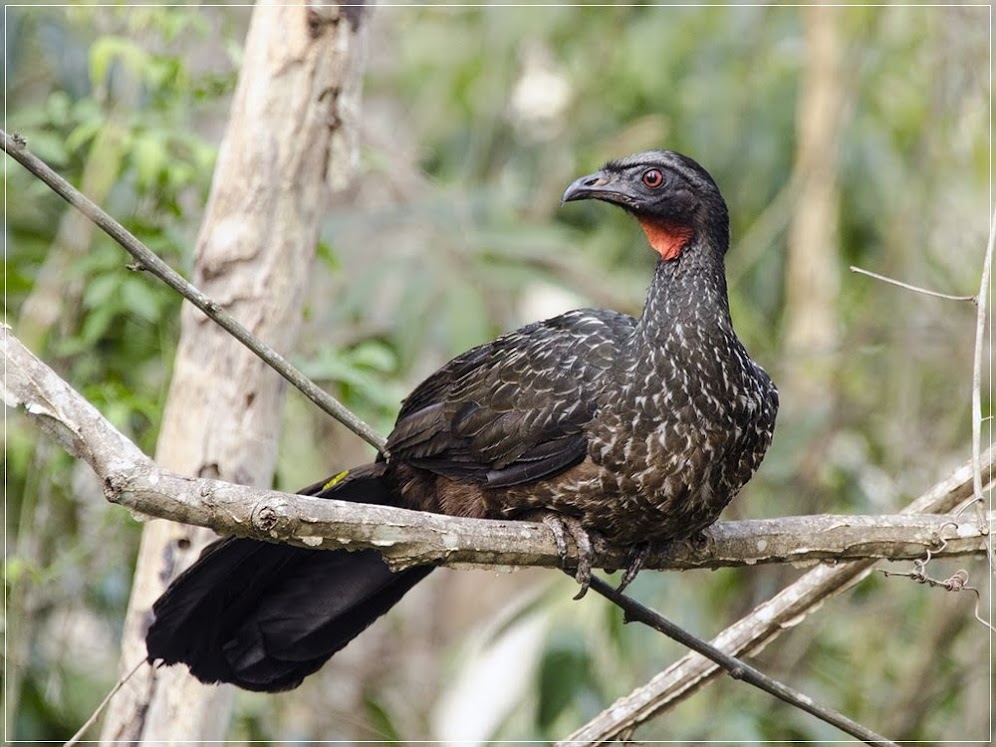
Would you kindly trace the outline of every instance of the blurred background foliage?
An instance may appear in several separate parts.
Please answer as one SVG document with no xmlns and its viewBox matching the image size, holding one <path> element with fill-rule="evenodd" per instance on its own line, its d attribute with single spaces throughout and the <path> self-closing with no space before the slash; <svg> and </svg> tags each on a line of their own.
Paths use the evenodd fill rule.
<svg viewBox="0 0 996 747">
<path fill-rule="evenodd" d="M 968 457 L 974 307 L 908 293 L 846 271 L 851 263 L 948 293 L 976 293 L 988 222 L 989 177 L 988 18 L 985 7 L 856 7 L 838 9 L 829 34 L 837 49 L 820 84 L 836 90 L 832 136 L 821 148 L 832 168 L 816 175 L 832 197 L 830 250 L 792 246 L 792 225 L 807 210 L 806 167 L 799 155 L 814 27 L 810 9 L 794 7 L 377 8 L 371 16 L 361 167 L 354 187 L 329 206 L 296 362 L 385 432 L 405 392 L 450 356 L 527 321 L 581 305 L 605 305 L 638 314 L 653 261 L 638 230 L 622 213 L 594 203 L 558 208 L 563 187 L 605 160 L 655 146 L 691 154 L 712 172 L 730 204 L 734 245 L 728 258 L 731 302 L 739 334 L 783 389 L 783 409 L 775 443 L 760 472 L 724 518 L 824 512 L 882 513 L 897 510 Z M 562 737 L 684 653 L 655 633 L 621 623 L 621 614 L 595 597 L 572 603 L 570 580 L 547 572 L 440 572 L 300 689 L 277 697 L 239 693 L 232 739 L 457 739 L 469 742 Z M 7 14 L 7 127 L 174 266 L 188 271 L 251 9 L 234 7 L 80 7 L 12 7 Z M 66 739 L 118 677 L 117 647 L 141 525 L 105 501 L 91 475 L 14 415 L 6 443 L 7 703 L 17 739 Z M 178 332 L 176 295 L 127 266 L 127 255 L 13 163 L 7 167 L 6 312 L 18 335 L 151 454 Z M 986 631 L 972 619 L 972 600 L 875 575 L 769 646 L 758 659 L 764 669 L 895 739 L 986 739 L 989 726 Z M 722 680 L 636 732 L 641 740 L 837 739 L 832 729 L 737 682 Z M 641 575 L 632 593 L 702 636 L 713 635 L 802 572 L 786 567 Z M 276 485 L 291 490 L 369 456 L 363 445 L 291 393 Z M 800 346 L 793 334 L 808 317 L 822 319 L 818 344 Z M 982 588 L 986 565 L 974 559 L 965 566 Z M 801 289 L 786 267 L 812 268 Z M 936 563 L 941 579 L 957 566 Z"/>
</svg>

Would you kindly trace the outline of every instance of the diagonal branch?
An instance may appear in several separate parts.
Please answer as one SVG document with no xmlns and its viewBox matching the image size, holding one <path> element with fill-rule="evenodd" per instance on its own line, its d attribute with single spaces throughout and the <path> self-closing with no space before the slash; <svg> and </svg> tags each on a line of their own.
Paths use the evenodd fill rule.
<svg viewBox="0 0 996 747">
<path fill-rule="evenodd" d="M 800 623 L 828 599 L 860 581 L 871 572 L 876 561 L 867 559 L 816 567 L 712 639 L 712 645 L 724 652 L 739 657 L 756 654 L 783 632 Z M 661 711 L 673 706 L 698 690 L 722 672 L 717 665 L 696 654 L 688 654 L 653 678 L 650 682 L 618 700 L 559 744 L 575 746 L 603 744 L 614 740 L 622 733 L 628 733 Z M 974 465 L 970 461 L 903 509 L 902 516 L 946 513 L 973 496 Z M 993 461 L 995 450 L 991 448 L 981 455 L 979 468 L 985 482 L 994 480 Z"/>
<path fill-rule="evenodd" d="M 639 621 L 706 657 L 725 669 L 733 677 L 753 685 L 775 697 L 816 717 L 869 744 L 895 745 L 895 743 L 834 710 L 815 702 L 812 698 L 772 678 L 755 668 L 733 657 L 690 634 L 655 611 L 639 603 L 615 589 L 600 579 L 592 578 L 591 588 L 617 605 L 624 610 L 627 621 Z"/>
<path fill-rule="evenodd" d="M 125 228 L 41 160 L 28 151 L 24 139 L 0 129 L 0 147 L 71 205 L 79 210 L 134 257 L 140 268 L 148 271 L 179 293 L 258 356 L 323 410 L 380 451 L 384 452 L 384 439 L 337 400 L 316 385 L 274 349 L 260 340 L 222 307 L 181 276 Z"/>
<path fill-rule="evenodd" d="M 207 479 L 195 479 L 161 469 L 53 371 L 23 347 L 5 326 L 0 357 L 9 375 L 2 395 L 9 405 L 20 406 L 72 454 L 88 462 L 100 479 L 108 499 L 138 513 L 211 528 L 218 532 L 325 549 L 373 547 L 381 551 L 395 569 L 418 564 L 558 567 L 562 563 L 548 528 L 531 522 L 473 520 L 390 507 L 322 500 Z M 718 523 L 707 531 L 704 543 L 685 542 L 666 552 L 653 553 L 647 560 L 647 568 L 686 569 L 849 558 L 915 559 L 932 550 L 934 557 L 982 553 L 984 537 L 974 521 L 956 521 L 948 516 L 803 516 L 798 517 Z M 600 559 L 604 567 L 618 567 L 626 561 L 625 550 L 611 549 Z M 986 454 L 987 471 L 993 455 Z"/>
</svg>

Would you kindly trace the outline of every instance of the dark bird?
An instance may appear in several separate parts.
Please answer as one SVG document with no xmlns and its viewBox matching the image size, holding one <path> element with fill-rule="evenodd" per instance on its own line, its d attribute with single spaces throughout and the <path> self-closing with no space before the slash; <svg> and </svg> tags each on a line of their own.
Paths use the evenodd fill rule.
<svg viewBox="0 0 996 747">
<path fill-rule="evenodd" d="M 747 355 L 731 324 L 724 268 L 730 233 L 727 206 L 711 176 L 694 160 L 670 151 L 650 151 L 613 162 L 568 186 L 562 202 L 595 199 L 618 205 L 636 217 L 659 259 L 640 319 L 609 310 L 583 309 L 533 323 L 460 355 L 420 384 L 404 402 L 387 444 L 390 456 L 302 490 L 303 495 L 396 506 L 465 517 L 542 519 L 552 527 L 563 554 L 565 531 L 576 541 L 581 557 L 580 582 L 590 574 L 591 537 L 633 549 L 631 572 L 638 569 L 643 547 L 693 536 L 712 523 L 757 469 L 771 440 L 779 400 L 768 374 Z M 393 574 L 377 551 L 319 551 L 240 538 L 216 541 L 157 600 L 147 642 L 149 662 L 184 663 L 203 682 L 230 682 L 248 690 L 277 691 L 293 688 L 392 606 L 433 567 L 415 567 Z"/>
</svg>

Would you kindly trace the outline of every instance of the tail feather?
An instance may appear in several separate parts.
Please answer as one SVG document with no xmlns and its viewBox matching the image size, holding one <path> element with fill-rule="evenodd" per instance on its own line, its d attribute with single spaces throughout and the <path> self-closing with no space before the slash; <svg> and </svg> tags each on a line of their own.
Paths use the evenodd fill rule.
<svg viewBox="0 0 996 747">
<path fill-rule="evenodd" d="M 230 682 L 248 690 L 273 691 L 292 689 L 401 599 L 404 594 L 433 569 L 429 565 L 393 573 L 376 550 L 321 551 L 230 537 L 209 546 L 198 561 L 173 582 L 152 608 L 155 616 L 146 638 L 149 662 L 186 663 L 194 676 L 205 682 Z M 305 494 L 391 504 L 395 500 L 381 478 L 382 465 L 372 465 L 350 473 L 346 478 L 305 488 Z"/>
</svg>

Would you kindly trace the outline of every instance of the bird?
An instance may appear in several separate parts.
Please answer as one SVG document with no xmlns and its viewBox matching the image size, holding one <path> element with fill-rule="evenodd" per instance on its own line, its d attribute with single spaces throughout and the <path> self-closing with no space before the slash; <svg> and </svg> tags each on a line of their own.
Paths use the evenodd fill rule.
<svg viewBox="0 0 996 747">
<path fill-rule="evenodd" d="M 620 207 L 636 219 L 658 259 L 640 318 L 607 309 L 579 309 L 522 327 L 461 354 L 419 384 L 403 402 L 383 456 L 301 490 L 302 495 L 409 508 L 454 516 L 542 521 L 550 527 L 564 557 L 570 535 L 580 555 L 577 574 L 583 588 L 590 575 L 593 549 L 607 542 L 632 551 L 626 579 L 636 574 L 648 547 L 699 536 L 756 472 L 773 437 L 779 395 L 769 375 L 748 355 L 732 326 L 724 266 L 730 239 L 728 207 L 711 175 L 693 159 L 669 150 L 651 150 L 613 161 L 567 186 L 561 204 L 593 199 Z M 182 663 L 203 683 L 228 682 L 248 690 L 274 692 L 295 688 L 434 569 L 423 565 L 392 572 L 377 550 L 317 550 L 230 536 L 209 545 L 193 565 L 177 577 L 156 602 L 146 638 L 148 662 L 160 666 Z"/>
</svg>

